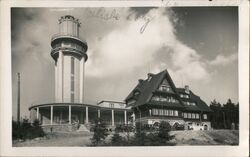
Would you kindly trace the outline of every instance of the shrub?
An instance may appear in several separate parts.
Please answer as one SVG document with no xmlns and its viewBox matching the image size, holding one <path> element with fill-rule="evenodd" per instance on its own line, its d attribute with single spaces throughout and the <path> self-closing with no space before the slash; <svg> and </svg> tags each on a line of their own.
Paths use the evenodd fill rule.
<svg viewBox="0 0 250 157">
<path fill-rule="evenodd" d="M 163 121 L 160 123 L 158 135 L 159 140 L 159 144 L 162 145 L 168 144 L 166 143 L 175 137 L 174 136 L 170 136 L 169 131 L 170 133 L 171 127 L 171 125 L 167 122 Z"/>
<path fill-rule="evenodd" d="M 91 137 L 91 142 L 93 146 L 102 145 L 105 139 L 108 135 L 108 130 L 107 130 L 105 125 L 103 121 L 100 119 L 99 119 L 95 121 L 95 124 L 93 128 L 94 133 L 92 139 Z"/>
<path fill-rule="evenodd" d="M 45 136 L 45 134 L 43 130 L 40 126 L 40 122 L 37 120 L 34 121 L 32 125 L 31 124 L 28 120 L 29 119 L 24 119 L 23 121 L 19 123 L 15 121 L 12 121 L 12 138 L 13 140 L 20 139 L 24 140 L 28 139 L 32 139 L 37 137 L 41 137 Z"/>
<path fill-rule="evenodd" d="M 121 146 L 126 145 L 126 140 L 125 142 L 121 136 L 120 136 L 118 132 L 115 132 L 112 137 L 111 140 L 111 144 L 114 146 Z"/>
</svg>

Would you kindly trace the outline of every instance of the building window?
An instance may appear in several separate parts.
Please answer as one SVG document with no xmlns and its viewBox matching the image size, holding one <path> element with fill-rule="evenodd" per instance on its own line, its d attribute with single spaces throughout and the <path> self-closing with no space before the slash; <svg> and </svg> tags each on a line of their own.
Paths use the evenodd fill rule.
<svg viewBox="0 0 250 157">
<path fill-rule="evenodd" d="M 207 119 L 207 114 L 203 114 L 203 119 Z"/>
<path fill-rule="evenodd" d="M 139 91 L 135 91 L 134 94 L 134 96 L 136 96 L 140 94 L 140 92 Z"/>
<path fill-rule="evenodd" d="M 177 110 L 173 110 L 159 109 L 152 109 L 152 115 L 168 116 L 178 116 L 178 111 Z"/>
<path fill-rule="evenodd" d="M 187 118 L 187 113 L 184 113 L 184 118 Z"/>
<path fill-rule="evenodd" d="M 114 104 L 112 103 L 109 104 L 110 108 L 114 108 Z"/>
<path fill-rule="evenodd" d="M 71 83 L 71 88 L 70 86 L 71 90 L 71 97 L 70 95 L 71 102 L 74 102 L 74 68 L 75 70 L 74 63 L 74 57 L 71 57 L 71 73 L 70 77 L 71 81 L 70 79 Z"/>
<path fill-rule="evenodd" d="M 158 115 L 158 109 L 153 109 L 153 115 Z"/>
<path fill-rule="evenodd" d="M 189 95 L 185 94 L 180 94 L 180 97 L 183 98 L 189 98 Z"/>
<path fill-rule="evenodd" d="M 191 119 L 191 113 L 188 113 L 188 118 Z"/>
<path fill-rule="evenodd" d="M 193 106 L 195 106 L 195 103 L 191 102 L 189 104 Z"/>
<path fill-rule="evenodd" d="M 170 110 L 170 114 L 168 115 L 173 116 L 173 110 Z"/>
<path fill-rule="evenodd" d="M 166 115 L 167 117 L 168 113 L 167 110 L 164 110 L 164 115 Z"/>
<path fill-rule="evenodd" d="M 192 119 L 195 119 L 196 116 L 195 113 L 192 113 Z"/>
<path fill-rule="evenodd" d="M 74 92 L 71 92 L 71 97 L 70 98 L 72 103 L 74 103 Z"/>
<path fill-rule="evenodd" d="M 161 85 L 159 88 L 160 91 L 164 91 L 169 92 L 171 91 L 171 87 L 166 85 Z"/>
<path fill-rule="evenodd" d="M 174 112 L 174 116 L 178 116 L 178 111 L 176 109 Z"/>
<path fill-rule="evenodd" d="M 163 110 L 161 108 L 159 111 L 159 115 L 163 115 Z"/>
<path fill-rule="evenodd" d="M 200 114 L 196 113 L 196 119 L 199 119 L 199 115 Z"/>
</svg>

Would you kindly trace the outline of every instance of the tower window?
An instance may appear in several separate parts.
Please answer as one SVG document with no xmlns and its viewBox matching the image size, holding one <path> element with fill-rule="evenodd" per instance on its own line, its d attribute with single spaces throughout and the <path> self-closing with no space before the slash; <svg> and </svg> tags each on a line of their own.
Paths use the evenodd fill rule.
<svg viewBox="0 0 250 157">
<path fill-rule="evenodd" d="M 71 57 L 71 74 L 70 78 L 71 82 L 71 97 L 70 95 L 71 102 L 74 102 L 74 68 L 75 70 L 74 63 L 74 57 Z"/>
<path fill-rule="evenodd" d="M 74 92 L 71 92 L 71 97 L 70 98 L 72 103 L 74 103 Z"/>
<path fill-rule="evenodd" d="M 74 57 L 71 57 L 71 74 L 74 74 L 74 68 L 75 70 L 74 63 Z"/>
</svg>

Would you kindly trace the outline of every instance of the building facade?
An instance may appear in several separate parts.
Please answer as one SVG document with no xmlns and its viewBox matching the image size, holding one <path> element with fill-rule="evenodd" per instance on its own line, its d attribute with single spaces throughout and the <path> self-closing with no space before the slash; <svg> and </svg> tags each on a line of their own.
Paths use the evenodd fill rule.
<svg viewBox="0 0 250 157">
<path fill-rule="evenodd" d="M 171 78 L 167 70 L 165 70 L 157 74 L 149 74 L 146 80 L 140 79 L 137 85 L 130 93 L 125 100 L 128 107 L 131 107 L 135 114 L 136 122 L 140 122 L 144 125 L 153 126 L 157 126 L 161 121 L 165 121 L 169 122 L 172 127 L 182 126 L 186 129 L 203 130 L 207 130 L 211 129 L 211 124 L 208 118 L 208 115 L 211 111 L 204 101 L 202 100 L 190 90 L 188 86 L 185 86 L 185 88 L 176 88 L 174 83 Z"/>
</svg>

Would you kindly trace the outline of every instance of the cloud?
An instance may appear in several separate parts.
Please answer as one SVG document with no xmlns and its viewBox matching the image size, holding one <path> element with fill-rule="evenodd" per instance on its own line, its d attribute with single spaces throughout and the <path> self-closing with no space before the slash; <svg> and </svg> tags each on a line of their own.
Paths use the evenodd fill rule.
<svg viewBox="0 0 250 157">
<path fill-rule="evenodd" d="M 104 77 L 108 75 L 127 73 L 138 67 L 146 66 L 150 64 L 152 72 L 159 72 L 164 69 L 174 70 L 188 78 L 193 79 L 202 79 L 208 76 L 208 73 L 204 66 L 198 53 L 193 49 L 184 44 L 176 38 L 174 27 L 170 20 L 170 18 L 165 10 L 161 8 L 153 8 L 144 14 L 144 17 L 149 17 L 150 21 L 142 34 L 139 29 L 147 22 L 144 18 L 137 18 L 138 14 L 132 14 L 128 12 L 129 16 L 134 16 L 136 20 L 130 20 L 126 21 L 126 26 L 116 28 L 111 31 L 101 41 L 95 40 L 96 44 L 94 44 L 99 46 L 91 49 L 89 53 L 99 52 L 98 60 L 97 58 L 94 62 L 89 63 L 87 69 L 89 70 L 85 73 L 98 77 Z M 192 74 L 192 69 L 196 70 L 196 74 Z M 120 20 L 126 20 L 125 18 Z"/>
<path fill-rule="evenodd" d="M 227 56 L 221 55 L 222 54 L 217 55 L 215 59 L 207 63 L 210 65 L 215 66 L 223 65 L 224 66 L 229 64 L 237 60 L 237 54 L 235 53 Z"/>
</svg>

